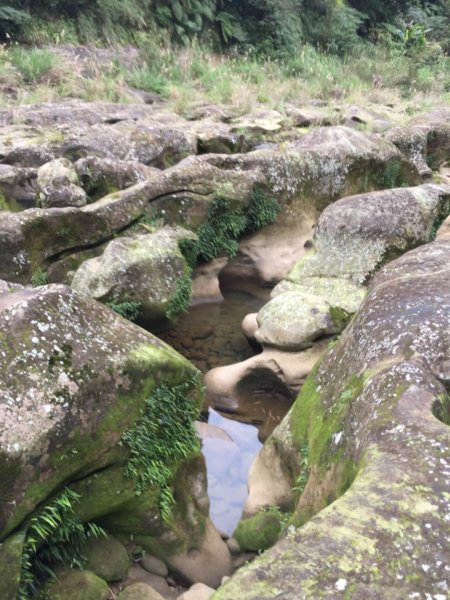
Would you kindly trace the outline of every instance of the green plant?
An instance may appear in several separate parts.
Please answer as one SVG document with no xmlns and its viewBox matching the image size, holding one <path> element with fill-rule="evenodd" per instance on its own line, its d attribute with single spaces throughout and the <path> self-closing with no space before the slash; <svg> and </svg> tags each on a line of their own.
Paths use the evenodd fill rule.
<svg viewBox="0 0 450 600">
<path fill-rule="evenodd" d="M 274 223 L 281 209 L 280 205 L 278 203 L 269 192 L 258 188 L 255 188 L 251 196 L 246 212 L 246 217 L 247 221 L 246 226 L 246 231 L 256 231 L 267 225 Z"/>
<path fill-rule="evenodd" d="M 178 463 L 189 458 L 199 451 L 200 445 L 193 422 L 198 418 L 199 410 L 192 396 L 193 391 L 198 390 L 199 382 L 196 377 L 175 386 L 159 385 L 147 400 L 142 415 L 132 428 L 122 436 L 123 443 L 129 448 L 130 456 L 125 471 L 126 477 L 136 479 L 135 493 L 139 496 L 152 485 L 160 488 L 159 504 L 161 516 L 164 522 L 170 522 L 174 500 L 170 486 L 172 482 L 175 468 Z"/>
<path fill-rule="evenodd" d="M 20 47 L 13 47 L 9 53 L 10 60 L 23 77 L 25 83 L 32 84 L 39 82 L 55 65 L 55 56 L 51 51 L 34 48 L 32 49 L 27 49 Z"/>
<path fill-rule="evenodd" d="M 206 220 L 197 231 L 199 254 L 205 261 L 211 261 L 223 254 L 232 257 L 236 255 L 238 250 L 238 245 L 237 240 L 238 236 L 244 232 L 247 224 L 245 216 L 241 209 L 233 209 L 230 202 L 226 198 L 220 197 L 211 203 Z"/>
<path fill-rule="evenodd" d="M 182 277 L 178 279 L 175 290 L 170 299 L 168 308 L 166 315 L 168 319 L 174 319 L 184 312 L 189 308 L 192 297 L 192 272 L 188 268 L 188 272 Z"/>
<path fill-rule="evenodd" d="M 29 600 L 37 593 L 39 584 L 43 579 L 54 576 L 54 567 L 60 565 L 83 568 L 83 547 L 88 539 L 106 534 L 101 528 L 93 523 L 83 523 L 75 516 L 75 506 L 80 500 L 80 496 L 66 487 L 60 494 L 30 519 L 26 531 L 22 555 L 21 572 L 17 600 Z"/>
<path fill-rule="evenodd" d="M 48 282 L 48 275 L 41 269 L 37 269 L 32 275 L 31 279 L 31 283 L 33 287 L 39 287 L 47 284 Z"/>
<path fill-rule="evenodd" d="M 139 318 L 141 310 L 141 303 L 131 300 L 128 296 L 124 296 L 121 300 L 117 300 L 111 301 L 106 303 L 106 306 L 114 311 L 124 318 L 134 322 Z"/>
<path fill-rule="evenodd" d="M 300 470 L 298 475 L 295 480 L 295 485 L 292 490 L 298 492 L 300 496 L 305 488 L 309 475 L 309 448 L 305 444 L 300 451 L 301 455 L 300 464 Z"/>
<path fill-rule="evenodd" d="M 387 166 L 382 174 L 379 178 L 378 182 L 381 188 L 385 189 L 389 189 L 393 188 L 398 184 L 398 180 L 400 172 L 400 167 L 399 163 L 395 162 L 390 162 Z"/>
</svg>

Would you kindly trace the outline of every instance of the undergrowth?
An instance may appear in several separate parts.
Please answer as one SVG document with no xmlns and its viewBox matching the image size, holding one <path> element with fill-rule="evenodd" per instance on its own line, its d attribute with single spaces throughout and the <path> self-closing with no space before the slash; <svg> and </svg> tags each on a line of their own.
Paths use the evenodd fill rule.
<svg viewBox="0 0 450 600">
<path fill-rule="evenodd" d="M 159 506 L 162 519 L 166 523 L 170 521 L 174 501 L 171 486 L 176 465 L 199 452 L 200 445 L 193 422 L 198 418 L 199 410 L 193 395 L 199 386 L 197 378 L 193 378 L 176 386 L 159 385 L 147 400 L 141 417 L 131 429 L 122 436 L 123 443 L 129 448 L 130 456 L 125 471 L 126 477 L 136 479 L 135 493 L 138 497 L 152 485 L 160 488 Z"/>
<path fill-rule="evenodd" d="M 58 566 L 83 567 L 83 548 L 89 538 L 96 538 L 106 534 L 103 529 L 93 523 L 83 523 L 75 516 L 75 507 L 80 500 L 80 495 L 67 488 L 30 519 L 26 532 L 22 555 L 20 582 L 16 600 L 28 600 L 35 597 L 42 581 L 50 577 L 54 577 L 54 568 Z"/>
<path fill-rule="evenodd" d="M 39 269 L 34 272 L 33 273 L 31 279 L 31 285 L 34 287 L 38 287 L 46 285 L 48 282 L 48 275 L 41 269 Z"/>
</svg>

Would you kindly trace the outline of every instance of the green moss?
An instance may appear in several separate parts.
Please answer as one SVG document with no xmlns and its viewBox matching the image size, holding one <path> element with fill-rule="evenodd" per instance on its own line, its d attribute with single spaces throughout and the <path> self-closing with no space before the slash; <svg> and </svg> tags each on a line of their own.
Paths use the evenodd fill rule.
<svg viewBox="0 0 450 600">
<path fill-rule="evenodd" d="M 330 307 L 330 315 L 334 326 L 341 332 L 346 326 L 351 318 L 351 314 L 342 308 L 334 306 Z"/>
<path fill-rule="evenodd" d="M 24 532 L 20 532 L 10 537 L 0 545 L 0 597 L 3 600 L 15 600 L 17 596 L 17 591 L 19 585 L 22 561 L 22 553 L 25 536 Z"/>
<path fill-rule="evenodd" d="M 390 161 L 386 167 L 384 171 L 379 177 L 377 183 L 381 189 L 390 189 L 396 187 L 397 184 L 400 184 L 399 179 L 401 168 L 400 164 L 395 161 Z"/>
<path fill-rule="evenodd" d="M 242 551 L 258 551 L 267 549 L 275 544 L 290 515 L 287 513 L 283 513 L 276 507 L 272 507 L 258 513 L 253 516 L 240 521 L 233 535 L 239 544 Z"/>
</svg>

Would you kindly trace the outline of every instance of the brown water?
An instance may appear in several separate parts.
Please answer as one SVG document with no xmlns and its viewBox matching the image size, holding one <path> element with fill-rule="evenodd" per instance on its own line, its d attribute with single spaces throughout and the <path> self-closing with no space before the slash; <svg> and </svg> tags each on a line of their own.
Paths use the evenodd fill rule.
<svg viewBox="0 0 450 600">
<path fill-rule="evenodd" d="M 160 337 L 188 359 L 204 373 L 215 367 L 229 365 L 249 358 L 255 354 L 255 350 L 251 348 L 241 330 L 241 323 L 243 318 L 250 313 L 258 312 L 266 300 L 252 296 L 246 293 L 233 291 L 226 293 L 223 301 L 196 305 L 183 315 L 172 330 L 159 334 Z"/>
</svg>

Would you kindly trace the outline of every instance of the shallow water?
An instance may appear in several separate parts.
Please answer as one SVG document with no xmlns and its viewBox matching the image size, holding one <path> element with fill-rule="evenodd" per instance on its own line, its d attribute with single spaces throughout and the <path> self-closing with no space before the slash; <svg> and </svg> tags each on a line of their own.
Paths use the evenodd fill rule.
<svg viewBox="0 0 450 600">
<path fill-rule="evenodd" d="M 207 467 L 208 491 L 211 506 L 210 513 L 212 521 L 219 530 L 231 535 L 239 521 L 247 496 L 247 481 L 248 473 L 251 463 L 261 447 L 255 427 L 237 422 L 223 417 L 210 408 L 208 418 L 208 424 L 217 426 L 229 435 L 229 440 L 213 437 L 204 437 L 202 443 L 202 451 L 205 457 Z"/>
<path fill-rule="evenodd" d="M 249 313 L 258 312 L 266 300 L 245 293 L 233 291 L 226 293 L 223 301 L 196 305 L 183 315 L 172 330 L 158 334 L 160 338 L 167 342 L 181 354 L 187 358 L 204 373 L 215 367 L 227 365 L 247 359 L 257 353 L 249 345 L 241 330 L 242 319 Z"/>
</svg>

